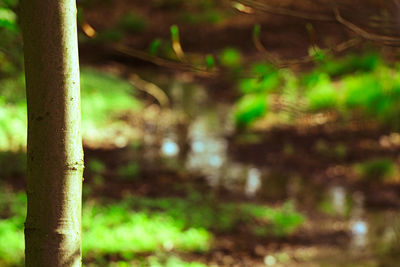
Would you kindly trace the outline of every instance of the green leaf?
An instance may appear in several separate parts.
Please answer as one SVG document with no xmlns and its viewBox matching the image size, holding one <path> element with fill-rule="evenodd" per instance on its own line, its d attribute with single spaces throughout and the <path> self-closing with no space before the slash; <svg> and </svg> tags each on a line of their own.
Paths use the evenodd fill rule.
<svg viewBox="0 0 400 267">
<path fill-rule="evenodd" d="M 265 94 L 251 94 L 243 96 L 236 105 L 235 110 L 235 118 L 236 124 L 240 127 L 245 127 L 249 125 L 257 119 L 263 116 L 267 111 L 267 99 Z"/>
<path fill-rule="evenodd" d="M 221 64 L 227 67 L 236 67 L 240 65 L 242 58 L 241 60 L 241 55 L 238 50 L 237 50 L 233 48 L 228 48 L 224 50 L 223 50 L 220 56 L 220 58 Z"/>
<path fill-rule="evenodd" d="M 11 10 L 7 8 L 0 8 L 0 28 L 6 28 L 11 30 L 16 31 L 17 27 L 17 25 L 16 20 L 17 22 L 17 17 L 15 13 Z"/>
<path fill-rule="evenodd" d="M 209 54 L 207 55 L 206 56 L 206 65 L 208 69 L 211 69 L 215 67 L 215 61 L 213 55 Z"/>
<path fill-rule="evenodd" d="M 171 38 L 173 42 L 179 42 L 179 29 L 177 25 L 172 25 L 170 28 L 171 34 Z"/>
<path fill-rule="evenodd" d="M 150 55 L 157 55 L 159 49 L 161 44 L 161 40 L 160 39 L 156 39 L 150 44 L 149 51 Z"/>
</svg>

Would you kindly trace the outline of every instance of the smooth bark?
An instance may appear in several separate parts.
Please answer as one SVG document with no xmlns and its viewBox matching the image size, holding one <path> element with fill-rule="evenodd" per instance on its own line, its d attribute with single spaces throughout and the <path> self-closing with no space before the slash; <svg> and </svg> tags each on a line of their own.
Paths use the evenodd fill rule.
<svg viewBox="0 0 400 267">
<path fill-rule="evenodd" d="M 76 0 L 21 0 L 21 21 L 24 45 L 27 101 L 28 109 L 27 178 L 27 187 L 28 207 L 25 228 L 25 246 L 26 266 L 44 267 L 73 266 L 81 266 L 81 201 L 83 162 L 83 155 L 80 126 L 81 122 L 80 107 L 80 92 L 76 13 Z"/>
</svg>

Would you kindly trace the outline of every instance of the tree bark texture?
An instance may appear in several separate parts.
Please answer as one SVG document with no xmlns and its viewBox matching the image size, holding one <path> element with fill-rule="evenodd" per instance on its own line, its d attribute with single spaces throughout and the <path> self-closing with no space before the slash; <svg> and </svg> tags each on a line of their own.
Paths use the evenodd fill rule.
<svg viewBox="0 0 400 267">
<path fill-rule="evenodd" d="M 25 246 L 26 266 L 43 267 L 74 266 L 81 266 L 81 201 L 83 166 L 83 153 L 80 127 L 81 123 L 80 106 L 80 89 L 76 13 L 76 0 L 21 0 L 21 21 L 24 45 L 27 101 L 28 110 L 27 173 L 27 188 L 28 206 L 25 227 Z"/>
</svg>

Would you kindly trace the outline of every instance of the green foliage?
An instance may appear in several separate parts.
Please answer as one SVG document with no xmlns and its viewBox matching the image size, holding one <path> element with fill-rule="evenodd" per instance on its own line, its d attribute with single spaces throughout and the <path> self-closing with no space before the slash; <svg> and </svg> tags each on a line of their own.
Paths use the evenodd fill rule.
<svg viewBox="0 0 400 267">
<path fill-rule="evenodd" d="M 375 52 L 359 56 L 351 55 L 338 59 L 323 58 L 318 62 L 318 66 L 312 72 L 297 76 L 287 69 L 276 70 L 264 64 L 253 65 L 251 72 L 256 78 L 247 78 L 239 80 L 238 87 L 244 95 L 236 104 L 237 125 L 251 125 L 247 121 L 251 122 L 265 115 L 265 109 L 261 100 L 261 92 L 267 97 L 270 93 L 278 94 L 283 103 L 301 115 L 307 112 L 317 112 L 333 110 L 344 118 L 348 118 L 354 116 L 372 119 L 395 129 L 399 129 L 400 121 L 400 75 L 397 68 L 384 63 Z M 289 108 L 284 112 L 290 112 Z"/>
<path fill-rule="evenodd" d="M 172 25 L 170 28 L 171 36 L 171 40 L 174 42 L 179 42 L 179 29 L 177 25 Z"/>
<path fill-rule="evenodd" d="M 326 56 L 325 52 L 317 47 L 311 47 L 309 50 L 309 54 L 313 59 L 316 62 L 322 62 L 326 57 Z"/>
<path fill-rule="evenodd" d="M 223 232 L 233 231 L 238 227 L 248 227 L 250 231 L 257 234 L 279 236 L 290 234 L 300 225 L 305 218 L 295 211 L 292 203 L 287 203 L 280 208 L 271 208 L 265 205 L 234 203 L 221 203 L 212 198 L 205 198 L 199 193 L 194 192 L 187 199 L 175 198 L 156 198 L 130 197 L 118 202 L 103 200 L 87 200 L 83 210 L 83 252 L 86 259 L 99 265 L 105 266 L 107 256 L 115 255 L 128 261 L 136 259 L 136 253 L 155 253 L 151 260 L 157 266 L 204 266 L 198 263 L 186 263 L 175 258 L 168 257 L 163 259 L 157 256 L 159 252 L 171 253 L 171 251 L 182 252 L 204 252 L 210 249 L 213 237 L 210 231 Z M 13 192 L 2 187 L 0 191 L 0 219 L 0 265 L 13 266 L 20 266 L 23 260 L 24 251 L 23 226 L 25 216 L 26 198 L 25 194 Z"/>
<path fill-rule="evenodd" d="M 251 78 L 242 80 L 240 84 L 240 88 L 243 93 L 268 92 L 274 89 L 279 85 L 280 81 L 280 77 L 278 72 L 274 72 L 269 75 L 266 75 L 260 78 Z"/>
<path fill-rule="evenodd" d="M 300 214 L 296 212 L 294 208 L 293 203 L 287 202 L 279 209 L 273 209 L 252 204 L 246 204 L 242 206 L 242 209 L 246 210 L 250 216 L 262 221 L 268 222 L 270 225 L 270 227 L 266 227 L 264 226 L 260 227 L 259 224 L 253 225 L 252 228 L 255 234 L 264 236 L 268 235 L 279 236 L 285 236 L 292 233 L 304 222 L 305 218 Z"/>
<path fill-rule="evenodd" d="M 2 2 L 0 2 L 0 7 L 11 8 L 15 8 L 17 6 L 18 2 L 18 0 L 2 0 Z"/>
<path fill-rule="evenodd" d="M 330 79 L 328 75 L 320 74 L 318 78 L 312 81 L 312 86 L 309 86 L 306 92 L 305 96 L 309 103 L 308 104 L 309 109 L 313 111 L 318 111 L 330 109 L 338 108 L 338 94 L 336 89 Z"/>
<path fill-rule="evenodd" d="M 13 75 L 13 77 L 2 79 L 0 79 L 0 105 L 4 104 L 15 105 L 19 105 L 24 106 L 25 96 L 25 79 L 24 75 L 20 74 L 21 75 Z M 8 67 L 4 66 L 3 70 L 4 70 Z M 0 52 L 0 56 L 1 58 L 1 54 Z M 1 64 L 0 62 L 0 66 L 1 68 Z"/>
<path fill-rule="evenodd" d="M 0 61 L 0 79 L 4 77 L 14 79 L 18 79 L 19 74 L 23 68 L 22 39 L 19 30 L 16 13 L 18 1 L 14 0 L 2 0 L 0 3 Z M 0 89 L 2 86 L 0 83 Z"/>
<path fill-rule="evenodd" d="M 211 236 L 205 229 L 192 227 L 185 230 L 183 222 L 176 219 L 164 212 L 156 212 L 132 210 L 129 205 L 119 204 L 101 206 L 88 206 L 84 209 L 83 228 L 85 237 L 83 245 L 83 249 L 84 253 L 93 254 L 112 254 L 126 252 L 148 252 L 160 250 L 167 250 L 176 249 L 186 251 L 203 251 L 208 249 Z"/>
<path fill-rule="evenodd" d="M 117 117 L 124 112 L 139 110 L 140 104 L 133 95 L 133 86 L 129 83 L 115 76 L 90 69 L 82 69 L 81 74 L 82 102 L 83 136 L 90 136 L 106 128 L 115 127 L 123 127 Z"/>
<path fill-rule="evenodd" d="M 157 55 L 159 48 L 161 44 L 161 40 L 160 39 L 156 39 L 150 44 L 149 49 L 149 54 L 154 56 Z"/>
<path fill-rule="evenodd" d="M 383 181 L 387 179 L 390 179 L 396 170 L 396 167 L 393 161 L 389 158 L 374 158 L 355 165 L 355 170 L 360 176 L 363 180 L 368 181 Z"/>
<path fill-rule="evenodd" d="M 208 69 L 213 69 L 215 67 L 215 63 L 214 56 L 210 54 L 207 54 L 206 57 L 206 65 Z"/>
<path fill-rule="evenodd" d="M 83 68 L 81 73 L 83 134 L 85 139 L 87 137 L 95 138 L 96 134 L 107 129 L 117 129 L 126 128 L 126 125 L 118 117 L 124 112 L 129 112 L 139 110 L 140 104 L 133 95 L 134 90 L 131 84 L 115 76 L 90 69 Z M 26 129 L 27 125 L 26 108 L 24 84 L 24 76 L 18 76 L 18 78 L 0 80 L 0 151 L 19 151 L 25 149 L 26 145 Z"/>
<path fill-rule="evenodd" d="M 242 61 L 242 57 L 239 51 L 233 48 L 225 48 L 221 53 L 219 57 L 219 60 L 222 65 L 226 67 L 232 68 L 240 66 L 240 65 Z"/>
<path fill-rule="evenodd" d="M 380 59 L 380 55 L 376 53 L 367 53 L 363 55 L 351 54 L 339 59 L 335 59 L 328 57 L 321 61 L 319 66 L 317 68 L 319 72 L 325 73 L 332 76 L 336 76 L 348 74 L 354 72 L 367 72 L 372 71 L 381 64 L 382 64 L 382 60 Z"/>
<path fill-rule="evenodd" d="M 266 94 L 260 93 L 262 94 L 251 94 L 245 95 L 240 99 L 238 101 L 235 106 L 235 120 L 236 124 L 240 127 L 245 127 L 249 125 L 257 119 L 266 114 L 268 106 Z"/>
<path fill-rule="evenodd" d="M 26 145 L 26 141 L 27 135 L 26 131 L 27 125 L 26 108 L 26 104 L 23 102 L 12 104 L 5 103 L 5 99 L 0 96 L 0 151 L 12 151 L 16 152 L 24 149 Z"/>
<path fill-rule="evenodd" d="M 176 55 L 171 46 L 171 44 L 169 41 L 159 38 L 157 38 L 151 42 L 148 48 L 149 54 L 155 56 L 160 56 L 166 58 L 172 59 L 176 59 Z"/>
<path fill-rule="evenodd" d="M 16 15 L 11 9 L 7 8 L 0 7 L 0 28 L 4 28 L 14 31 L 18 30 L 17 29 L 17 17 Z"/>
<path fill-rule="evenodd" d="M 359 111 L 363 114 L 375 118 L 384 123 L 391 125 L 396 128 L 399 121 L 400 111 L 400 75 L 397 70 L 385 66 L 381 66 L 372 72 L 368 73 L 350 76 L 343 79 L 343 84 L 344 88 L 343 93 L 343 97 L 344 105 L 349 109 L 355 109 Z"/>
</svg>

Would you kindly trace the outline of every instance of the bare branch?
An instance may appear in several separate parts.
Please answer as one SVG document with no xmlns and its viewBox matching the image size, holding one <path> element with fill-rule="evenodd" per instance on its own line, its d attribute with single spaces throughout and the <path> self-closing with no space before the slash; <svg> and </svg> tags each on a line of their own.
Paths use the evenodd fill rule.
<svg viewBox="0 0 400 267">
<path fill-rule="evenodd" d="M 273 14 L 280 15 L 289 16 L 304 19 L 310 20 L 325 21 L 329 22 L 330 21 L 335 21 L 335 19 L 332 15 L 317 14 L 305 12 L 289 9 L 271 6 L 265 3 L 254 0 L 236 0 L 236 2 L 239 2 L 244 5 L 247 5 L 255 9 Z"/>
<path fill-rule="evenodd" d="M 214 70 L 206 70 L 208 68 L 196 67 L 189 63 L 170 60 L 155 56 L 150 55 L 144 51 L 138 50 L 129 46 L 120 44 L 109 46 L 110 49 L 127 56 L 133 57 L 145 61 L 150 62 L 158 66 L 165 67 L 172 69 L 180 70 L 185 71 L 190 71 L 200 76 L 213 76 L 219 73 L 218 69 Z"/>
<path fill-rule="evenodd" d="M 254 9 L 266 12 L 277 15 L 289 16 L 303 19 L 312 20 L 332 22 L 336 22 L 341 24 L 361 37 L 367 40 L 379 43 L 386 45 L 395 46 L 400 46 L 400 38 L 391 36 L 383 35 L 372 33 L 353 23 L 343 17 L 340 12 L 335 1 L 331 1 L 333 5 L 333 12 L 334 16 L 298 11 L 296 10 L 277 7 L 274 7 L 262 2 L 255 0 L 235 0 L 235 2 L 239 2 L 243 4 L 243 5 L 247 5 Z M 396 5 L 400 7 L 400 0 L 394 0 Z"/>
<path fill-rule="evenodd" d="M 334 9 L 334 13 L 337 21 L 346 27 L 365 39 L 372 41 L 373 41 L 387 45 L 391 45 L 395 46 L 400 45 L 400 38 L 389 36 L 382 35 L 371 33 L 349 21 L 343 18 L 340 13 L 338 8 L 336 6 Z"/>
</svg>

